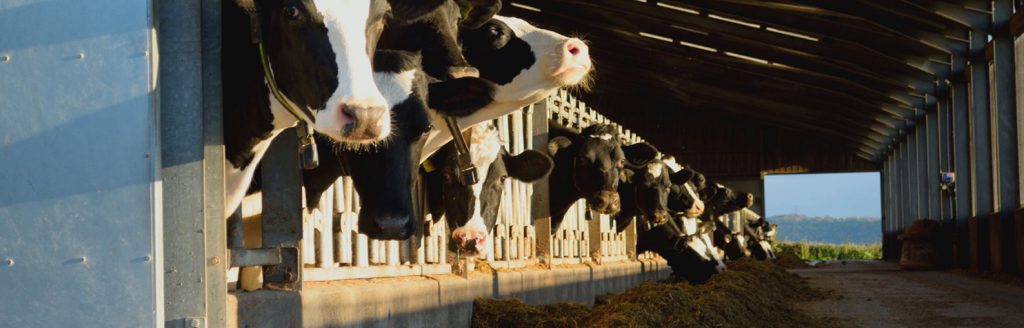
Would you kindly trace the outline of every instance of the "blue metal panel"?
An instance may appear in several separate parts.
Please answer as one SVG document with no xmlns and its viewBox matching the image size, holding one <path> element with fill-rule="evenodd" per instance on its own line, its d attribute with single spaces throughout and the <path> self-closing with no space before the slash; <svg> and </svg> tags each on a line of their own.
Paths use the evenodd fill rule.
<svg viewBox="0 0 1024 328">
<path fill-rule="evenodd" d="M 150 1 L 75 0 L 23 1 L 0 1 L 0 204 L 0 294 L 0 325 L 12 327 L 132 327 L 153 326 L 162 321 L 160 250 L 160 219 L 157 184 L 158 150 L 152 59 L 152 9 Z"/>
</svg>

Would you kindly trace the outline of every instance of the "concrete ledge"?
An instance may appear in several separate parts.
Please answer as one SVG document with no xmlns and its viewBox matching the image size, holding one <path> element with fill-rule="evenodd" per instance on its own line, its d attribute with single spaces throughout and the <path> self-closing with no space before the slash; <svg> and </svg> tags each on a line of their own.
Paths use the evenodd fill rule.
<svg viewBox="0 0 1024 328">
<path fill-rule="evenodd" d="M 612 263 L 592 267 L 577 265 L 544 270 L 499 271 L 496 275 L 474 274 L 468 279 L 450 275 L 327 282 L 306 282 L 302 292 L 262 291 L 229 295 L 229 327 L 467 327 L 470 323 L 473 301 L 478 298 L 519 298 L 530 304 L 546 304 L 569 301 L 592 305 L 596 296 L 625 290 L 646 281 L 653 281 L 667 278 L 672 271 L 661 259 Z"/>
</svg>

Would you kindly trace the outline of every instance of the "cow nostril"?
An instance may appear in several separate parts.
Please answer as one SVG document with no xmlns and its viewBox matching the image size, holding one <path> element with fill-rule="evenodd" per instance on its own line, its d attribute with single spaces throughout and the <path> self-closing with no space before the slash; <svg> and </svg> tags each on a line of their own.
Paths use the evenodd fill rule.
<svg viewBox="0 0 1024 328">
<path fill-rule="evenodd" d="M 566 42 L 565 49 L 568 54 L 573 57 L 582 55 L 586 49 L 586 45 L 582 42 L 578 40 L 571 40 Z"/>
<path fill-rule="evenodd" d="M 341 111 L 343 116 L 347 119 L 355 119 L 355 110 L 352 106 L 342 105 L 342 109 Z"/>
</svg>

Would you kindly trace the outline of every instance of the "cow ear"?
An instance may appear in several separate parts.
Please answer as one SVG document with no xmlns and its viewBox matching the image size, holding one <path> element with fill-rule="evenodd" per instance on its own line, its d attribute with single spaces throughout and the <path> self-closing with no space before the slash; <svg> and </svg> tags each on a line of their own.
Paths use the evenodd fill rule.
<svg viewBox="0 0 1024 328">
<path fill-rule="evenodd" d="M 571 140 L 565 137 L 560 136 L 549 140 L 548 145 L 548 154 L 551 156 L 555 156 L 557 152 L 570 146 L 571 146 L 572 142 Z"/>
<path fill-rule="evenodd" d="M 411 21 L 419 18 L 432 12 L 448 1 L 449 0 L 389 0 L 392 10 L 393 17 L 400 21 Z"/>
<path fill-rule="evenodd" d="M 658 151 L 655 147 L 648 143 L 639 143 L 622 147 L 623 152 L 626 158 L 632 165 L 639 166 L 646 165 L 658 158 Z"/>
<path fill-rule="evenodd" d="M 430 108 L 446 115 L 459 117 L 469 115 L 489 104 L 493 101 L 497 86 L 493 83 L 483 79 L 471 77 L 463 77 L 457 79 L 441 82 L 437 82 L 428 84 L 428 104 Z"/>
<path fill-rule="evenodd" d="M 469 29 L 477 29 L 492 18 L 499 12 L 502 6 L 501 0 L 456 0 L 463 15 L 463 19 L 460 23 L 461 27 Z"/>
<path fill-rule="evenodd" d="M 524 182 L 531 183 L 546 177 L 551 173 L 554 163 L 550 157 L 541 152 L 533 150 L 527 150 L 513 157 L 503 153 L 503 159 L 506 165 L 506 169 L 511 177 Z"/>
<path fill-rule="evenodd" d="M 676 185 L 680 185 L 685 183 L 689 181 L 694 177 L 694 171 L 684 169 L 671 174 L 669 177 L 672 184 Z"/>
</svg>

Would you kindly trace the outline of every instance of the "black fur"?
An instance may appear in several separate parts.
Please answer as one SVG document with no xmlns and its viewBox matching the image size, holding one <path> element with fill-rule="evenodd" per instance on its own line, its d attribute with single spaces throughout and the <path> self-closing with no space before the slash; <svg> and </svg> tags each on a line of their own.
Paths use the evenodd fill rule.
<svg viewBox="0 0 1024 328">
<path fill-rule="evenodd" d="M 620 142 L 614 133 L 609 141 L 596 137 L 609 127 L 595 126 L 589 127 L 581 134 L 549 121 L 549 150 L 553 155 L 555 167 L 550 177 L 550 206 L 553 228 L 557 228 L 569 208 L 580 199 L 586 198 L 591 209 L 611 214 L 618 211 L 619 204 L 612 206 L 610 202 L 619 203 L 617 192 L 624 168 L 625 158 Z M 614 199 L 605 199 L 613 194 Z"/>
<path fill-rule="evenodd" d="M 493 19 L 483 24 L 480 28 L 473 30 L 461 30 L 459 36 L 462 46 L 462 51 L 469 63 L 480 70 L 480 77 L 502 85 L 508 84 L 521 72 L 530 68 L 536 63 L 536 56 L 528 43 L 516 36 L 506 23 Z"/>
</svg>

